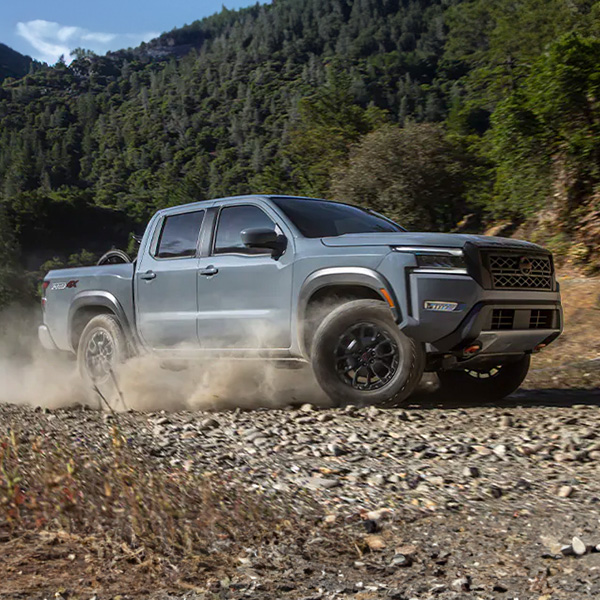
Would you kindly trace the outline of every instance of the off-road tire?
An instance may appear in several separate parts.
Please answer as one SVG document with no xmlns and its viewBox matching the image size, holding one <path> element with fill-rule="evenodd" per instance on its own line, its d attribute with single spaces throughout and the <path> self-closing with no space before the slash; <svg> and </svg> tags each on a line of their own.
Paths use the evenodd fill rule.
<svg viewBox="0 0 600 600">
<path fill-rule="evenodd" d="M 96 334 L 102 333 L 109 337 L 112 347 L 112 358 L 110 362 L 113 370 L 130 356 L 130 351 L 128 342 L 124 332 L 117 318 L 109 314 L 102 314 L 94 317 L 88 322 L 80 337 L 77 352 L 77 362 L 80 375 L 87 389 L 92 390 L 97 387 L 109 402 L 115 399 L 106 397 L 114 395 L 112 375 L 108 372 L 102 377 L 96 377 L 90 372 L 86 358 L 90 343 Z"/>
<path fill-rule="evenodd" d="M 445 400 L 476 402 L 482 403 L 500 401 L 514 392 L 519 388 L 526 377 L 529 369 L 531 359 L 530 355 L 525 355 L 520 359 L 502 364 L 495 375 L 482 379 L 469 374 L 467 369 L 461 370 L 438 371 L 440 386 L 438 394 Z M 485 368 L 480 371 L 485 372 Z"/>
<path fill-rule="evenodd" d="M 361 299 L 350 301 L 336 308 L 322 321 L 314 335 L 311 353 L 312 368 L 319 384 L 326 394 L 337 404 L 348 403 L 361 405 L 396 406 L 409 397 L 421 379 L 425 363 L 425 354 L 422 346 L 401 332 L 386 303 L 382 301 Z M 398 367 L 390 380 L 377 390 L 358 390 L 344 381 L 338 372 L 335 352 L 341 338 L 348 329 L 362 323 L 371 324 L 382 330 L 395 344 L 398 350 Z"/>
</svg>

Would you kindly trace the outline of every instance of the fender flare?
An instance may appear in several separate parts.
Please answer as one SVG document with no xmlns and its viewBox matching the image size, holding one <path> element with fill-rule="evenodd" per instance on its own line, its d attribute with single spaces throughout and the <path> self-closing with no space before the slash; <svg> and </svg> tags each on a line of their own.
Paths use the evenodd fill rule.
<svg viewBox="0 0 600 600">
<path fill-rule="evenodd" d="M 73 351 L 75 352 L 72 342 L 73 325 L 75 316 L 80 309 L 88 307 L 101 307 L 109 309 L 118 319 L 129 342 L 137 345 L 137 339 L 125 312 L 120 302 L 112 293 L 100 290 L 87 290 L 79 293 L 74 297 L 69 308 L 68 321 L 68 339 Z"/>
<path fill-rule="evenodd" d="M 299 293 L 297 309 L 297 322 L 298 340 L 302 354 L 306 356 L 307 351 L 304 345 L 303 323 L 309 301 L 315 292 L 323 288 L 333 286 L 360 286 L 368 288 L 374 291 L 389 305 L 394 319 L 398 324 L 401 320 L 401 315 L 396 295 L 392 287 L 384 276 L 372 269 L 364 267 L 332 267 L 320 269 L 310 274 L 303 283 Z M 386 295 L 391 299 L 390 303 Z"/>
</svg>

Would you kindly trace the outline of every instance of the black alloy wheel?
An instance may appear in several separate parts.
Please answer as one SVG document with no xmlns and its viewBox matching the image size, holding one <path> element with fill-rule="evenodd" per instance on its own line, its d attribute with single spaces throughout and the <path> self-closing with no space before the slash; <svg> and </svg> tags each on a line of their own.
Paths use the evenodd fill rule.
<svg viewBox="0 0 600 600">
<path fill-rule="evenodd" d="M 343 382 L 355 389 L 361 391 L 371 391 L 379 389 L 387 384 L 394 377 L 399 365 L 399 351 L 398 347 L 385 330 L 372 323 L 363 322 L 352 326 L 340 336 L 338 344 L 335 350 L 336 367 L 338 375 Z"/>
</svg>

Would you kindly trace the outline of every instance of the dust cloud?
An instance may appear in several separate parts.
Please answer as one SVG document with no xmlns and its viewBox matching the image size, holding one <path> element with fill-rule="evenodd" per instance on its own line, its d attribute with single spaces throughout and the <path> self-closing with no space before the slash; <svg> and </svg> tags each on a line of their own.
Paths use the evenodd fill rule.
<svg viewBox="0 0 600 600">
<path fill-rule="evenodd" d="M 203 359 L 169 364 L 154 355 L 146 354 L 132 358 L 115 370 L 115 381 L 100 386 L 101 393 L 114 410 L 166 411 L 185 410 L 222 410 L 236 408 L 250 409 L 262 407 L 274 408 L 307 402 L 328 406 L 329 401 L 316 383 L 310 368 L 291 369 L 277 368 L 273 362 L 249 360 Z M 86 389 L 79 375 L 74 357 L 43 350 L 37 339 L 37 325 L 40 321 L 39 311 L 17 307 L 13 307 L 0 313 L 0 402 L 54 408 L 83 404 L 96 408 L 108 408 L 96 392 Z"/>
<path fill-rule="evenodd" d="M 37 325 L 40 320 L 39 311 L 34 309 L 13 306 L 0 312 L 0 403 L 26 404 L 54 408 L 85 402 L 86 394 L 76 370 L 74 361 L 53 353 L 47 353 L 37 342 Z"/>
</svg>

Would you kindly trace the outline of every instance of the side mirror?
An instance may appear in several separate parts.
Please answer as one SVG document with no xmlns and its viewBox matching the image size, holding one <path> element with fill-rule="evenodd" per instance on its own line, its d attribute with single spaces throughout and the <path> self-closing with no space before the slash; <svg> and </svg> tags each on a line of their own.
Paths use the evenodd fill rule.
<svg viewBox="0 0 600 600">
<path fill-rule="evenodd" d="M 274 255 L 281 255 L 284 251 L 287 245 L 287 240 L 285 236 L 278 234 L 275 230 L 267 228 L 252 228 L 241 231 L 241 237 L 242 241 L 246 247 L 257 249 L 267 249 L 272 250 Z"/>
</svg>

